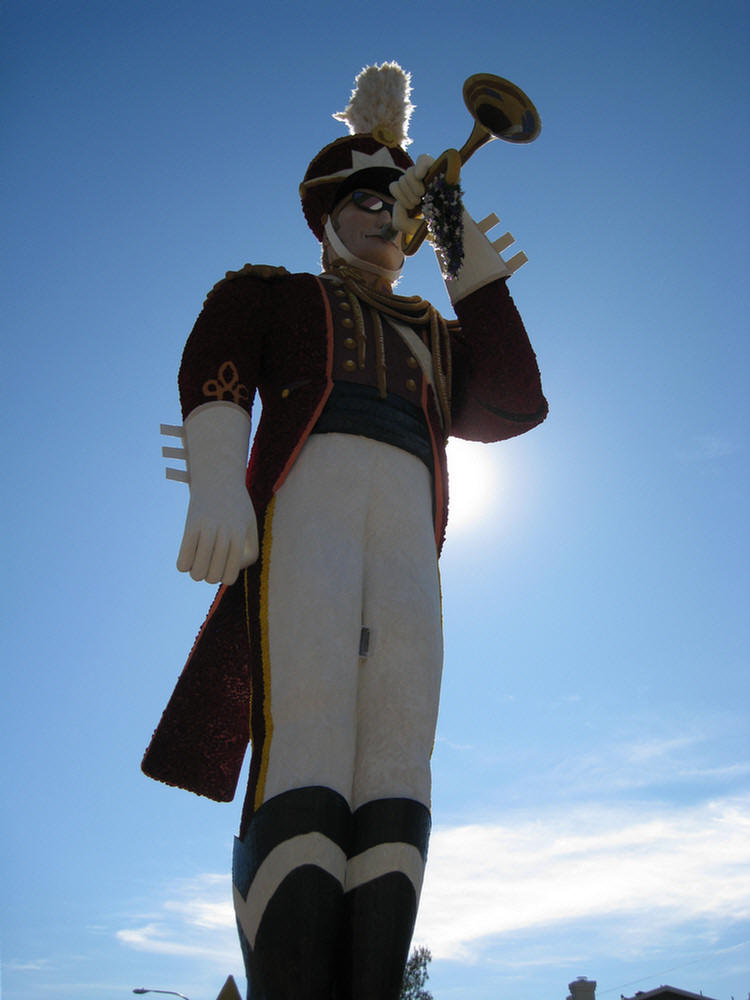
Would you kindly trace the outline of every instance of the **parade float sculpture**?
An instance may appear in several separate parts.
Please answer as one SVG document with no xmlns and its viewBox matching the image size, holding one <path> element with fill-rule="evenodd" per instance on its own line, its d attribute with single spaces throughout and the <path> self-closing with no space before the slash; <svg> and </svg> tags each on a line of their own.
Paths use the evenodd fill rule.
<svg viewBox="0 0 750 1000">
<path fill-rule="evenodd" d="M 464 209 L 458 180 L 461 163 L 489 138 L 528 143 L 539 131 L 539 118 L 528 97 L 507 81 L 483 74 L 466 81 L 465 97 L 478 125 L 464 149 L 413 161 L 407 153 L 411 80 L 394 62 L 362 70 L 346 110 L 334 116 L 348 125 L 349 135 L 334 140 L 311 160 L 299 189 L 305 218 L 322 247 L 322 274 L 293 274 L 265 263 L 230 272 L 210 292 L 185 347 L 178 379 L 184 424 L 167 430 L 180 435 L 186 472 L 167 472 L 190 483 L 190 501 L 177 567 L 197 579 L 221 585 L 145 756 L 142 769 L 151 777 L 224 802 L 233 798 L 247 744 L 252 744 L 249 780 L 233 862 L 234 903 L 251 1000 L 390 1000 L 398 998 L 421 890 L 430 827 L 430 762 L 437 717 L 443 655 L 438 560 L 449 510 L 445 444 L 450 435 L 483 442 L 506 440 L 536 427 L 548 413 L 535 357 L 506 281 L 525 255 L 504 261 L 499 252 L 513 241 L 507 234 L 492 244 L 484 234 L 498 219 L 475 223 Z M 429 229 L 457 319 L 445 319 L 427 300 L 393 293 L 406 257 L 417 249 Z M 247 465 L 251 409 L 257 393 L 262 412 Z"/>
</svg>

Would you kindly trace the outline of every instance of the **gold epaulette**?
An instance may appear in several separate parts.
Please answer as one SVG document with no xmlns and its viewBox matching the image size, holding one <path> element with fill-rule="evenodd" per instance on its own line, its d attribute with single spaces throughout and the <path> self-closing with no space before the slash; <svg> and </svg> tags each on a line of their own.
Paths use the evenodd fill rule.
<svg viewBox="0 0 750 1000">
<path fill-rule="evenodd" d="M 276 266 L 246 263 L 240 270 L 234 271 L 227 271 L 224 278 L 216 283 L 206 297 L 207 299 L 222 285 L 226 282 L 241 276 L 251 276 L 259 278 L 263 280 L 272 280 L 276 278 L 289 275 L 290 273 L 287 269 L 281 266 Z"/>
</svg>

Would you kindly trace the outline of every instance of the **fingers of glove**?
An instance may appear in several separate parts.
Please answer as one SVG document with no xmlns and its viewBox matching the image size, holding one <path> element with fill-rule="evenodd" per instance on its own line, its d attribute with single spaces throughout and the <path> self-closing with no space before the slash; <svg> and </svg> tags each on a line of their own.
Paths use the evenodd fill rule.
<svg viewBox="0 0 750 1000">
<path fill-rule="evenodd" d="M 233 539 L 229 549 L 221 581 L 225 584 L 229 585 L 235 582 L 239 575 L 240 571 L 256 561 L 258 554 L 258 544 L 256 520 L 253 511 L 250 523 L 244 537 L 238 535 Z"/>
<path fill-rule="evenodd" d="M 421 200 L 425 192 L 425 186 L 422 180 L 418 178 L 411 170 L 403 177 L 404 187 L 408 189 L 411 198 L 417 202 Z"/>
<path fill-rule="evenodd" d="M 236 579 L 236 571 L 233 580 L 226 580 L 226 568 L 232 547 L 229 533 L 225 527 L 220 525 L 216 533 L 208 569 L 205 575 L 206 582 L 213 584 L 221 582 L 230 583 Z"/>
<path fill-rule="evenodd" d="M 405 182 L 405 174 L 398 179 L 389 184 L 389 191 L 398 204 L 402 204 L 409 208 L 413 208 L 416 202 L 412 193 L 409 187 Z"/>
<path fill-rule="evenodd" d="M 409 216 L 405 207 L 397 201 L 393 212 L 393 227 L 409 235 L 413 234 L 419 227 L 421 220 Z"/>
<path fill-rule="evenodd" d="M 177 569 L 181 572 L 187 572 L 191 569 L 195 556 L 199 535 L 199 527 L 191 525 L 189 517 L 188 518 L 177 560 Z"/>
<path fill-rule="evenodd" d="M 197 581 L 206 579 L 211 564 L 217 532 L 215 523 L 208 521 L 201 521 L 200 534 L 192 565 L 190 569 L 190 576 Z"/>
<path fill-rule="evenodd" d="M 391 194 L 396 200 L 397 204 L 402 204 L 408 209 L 412 209 L 418 205 L 424 193 L 424 185 L 419 179 L 415 178 L 412 172 L 413 168 L 409 168 L 409 170 L 397 180 L 392 182 L 389 186 L 389 190 Z"/>
<path fill-rule="evenodd" d="M 428 154 L 421 154 L 416 161 L 413 168 L 415 177 L 421 180 L 425 177 L 434 162 L 434 157 Z"/>
<path fill-rule="evenodd" d="M 238 578 L 240 571 L 243 567 L 241 557 L 243 550 L 242 546 L 235 542 L 230 547 L 221 579 L 221 582 L 227 585 L 233 584 Z"/>
</svg>

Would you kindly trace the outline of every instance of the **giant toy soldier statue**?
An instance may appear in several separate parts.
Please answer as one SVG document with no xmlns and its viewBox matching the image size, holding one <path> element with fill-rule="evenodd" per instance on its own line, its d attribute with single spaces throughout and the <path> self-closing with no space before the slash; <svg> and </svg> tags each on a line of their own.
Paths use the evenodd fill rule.
<svg viewBox="0 0 750 1000">
<path fill-rule="evenodd" d="M 291 274 L 279 267 L 247 265 L 214 286 L 186 344 L 179 377 L 190 500 L 178 568 L 221 586 L 143 762 L 150 776 L 226 802 L 233 797 L 247 741 L 253 742 L 249 781 L 233 865 L 234 899 L 251 1000 L 388 1000 L 398 997 L 420 895 L 430 827 L 430 758 L 435 733 L 442 665 L 441 604 L 437 566 L 448 510 L 445 444 L 449 435 L 487 442 L 510 438 L 537 426 L 548 412 L 533 351 L 505 283 L 512 272 L 468 214 L 457 219 L 463 259 L 446 285 L 458 320 L 445 320 L 428 302 L 391 291 L 404 263 L 403 243 L 417 226 L 430 159 L 408 157 L 409 79 L 394 63 L 363 70 L 343 118 L 351 132 L 314 156 L 300 187 L 304 215 L 323 249 L 323 274 Z M 247 467 L 251 407 L 257 391 L 263 411 Z"/>
</svg>

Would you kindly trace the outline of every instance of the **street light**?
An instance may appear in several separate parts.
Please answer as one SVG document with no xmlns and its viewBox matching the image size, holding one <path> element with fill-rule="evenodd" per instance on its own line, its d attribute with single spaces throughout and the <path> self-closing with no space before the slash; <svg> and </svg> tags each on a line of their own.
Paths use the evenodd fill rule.
<svg viewBox="0 0 750 1000">
<path fill-rule="evenodd" d="M 140 987 L 142 988 L 133 988 L 133 994 L 139 994 L 156 993 L 172 995 L 181 998 L 184 1000 L 190 1000 L 186 996 L 178 992 L 165 990 L 146 988 Z"/>
</svg>

